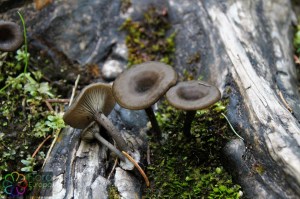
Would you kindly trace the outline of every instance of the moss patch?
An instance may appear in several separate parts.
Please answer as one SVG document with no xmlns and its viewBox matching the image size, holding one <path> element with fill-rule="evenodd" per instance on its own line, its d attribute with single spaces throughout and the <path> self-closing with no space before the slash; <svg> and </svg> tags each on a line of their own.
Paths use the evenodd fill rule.
<svg viewBox="0 0 300 199">
<path fill-rule="evenodd" d="M 141 63 L 147 61 L 159 61 L 163 62 L 167 64 L 172 64 L 174 56 L 175 48 L 175 33 L 170 34 L 170 30 L 171 26 L 168 20 L 168 14 L 166 9 L 158 10 L 153 7 L 151 7 L 144 13 L 142 21 L 134 21 L 131 19 L 127 19 L 119 29 L 126 31 L 127 34 L 126 39 L 126 44 L 128 48 L 129 53 L 128 58 L 128 66 Z"/>
<path fill-rule="evenodd" d="M 62 119 L 62 114 L 54 111 L 50 111 L 46 105 L 45 100 L 56 97 L 55 92 L 47 82 L 41 82 L 42 74 L 38 71 L 31 71 L 31 73 L 24 72 L 23 69 L 27 58 L 24 47 L 15 53 L 0 53 L 0 104 L 0 151 L 3 151 L 0 155 L 0 198 L 4 197 L 2 191 L 3 191 L 2 182 L 4 174 L 16 171 L 23 173 L 27 172 L 38 171 L 43 163 L 46 154 L 52 141 L 47 141 L 34 157 L 32 157 L 35 151 L 47 136 L 52 135 L 52 137 L 64 127 L 64 123 Z M 58 110 L 62 104 L 57 105 Z"/>
<path fill-rule="evenodd" d="M 121 199 L 121 197 L 116 187 L 112 185 L 110 187 L 109 185 L 108 192 L 108 198 L 111 199 Z"/>
<path fill-rule="evenodd" d="M 151 181 L 151 187 L 145 191 L 145 198 L 235 198 L 239 198 L 241 194 L 240 190 L 240 186 L 232 182 L 231 176 L 224 170 L 220 159 L 221 155 L 221 150 L 232 135 L 229 129 L 226 121 L 221 114 L 225 109 L 224 103 L 216 103 L 210 110 L 198 111 L 193 122 L 191 132 L 193 136 L 192 139 L 185 138 L 182 132 L 184 117 L 183 112 L 176 110 L 165 103 L 161 106 L 157 114 L 158 121 L 164 133 L 164 137 L 167 137 L 165 143 L 161 145 L 154 142 L 150 142 L 151 154 L 151 164 L 147 168 L 147 173 Z"/>
</svg>

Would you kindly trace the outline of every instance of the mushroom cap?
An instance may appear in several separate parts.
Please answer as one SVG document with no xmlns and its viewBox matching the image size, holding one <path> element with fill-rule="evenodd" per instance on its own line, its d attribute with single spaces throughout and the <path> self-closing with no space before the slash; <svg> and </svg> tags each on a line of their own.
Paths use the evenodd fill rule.
<svg viewBox="0 0 300 199">
<path fill-rule="evenodd" d="M 208 107 L 221 99 L 221 94 L 218 88 L 205 82 L 201 81 L 186 81 L 184 82 L 180 82 L 175 86 L 169 89 L 170 90 L 166 93 L 166 97 L 169 103 L 175 107 L 179 109 L 190 111 L 188 110 L 195 110 L 204 109 Z"/>
<path fill-rule="evenodd" d="M 8 52 L 17 50 L 23 43 L 24 39 L 23 37 L 23 33 L 19 26 L 15 23 L 14 22 L 0 21 L 0 51 L 4 51 Z"/>
<path fill-rule="evenodd" d="M 168 89 L 177 82 L 177 74 L 174 69 L 170 66 L 163 63 L 151 61 L 152 62 L 147 62 L 133 66 L 128 70 L 119 75 L 117 79 L 113 82 L 113 94 L 118 104 L 125 108 L 133 110 L 137 110 L 144 109 L 149 107 L 157 101 L 158 101 L 161 96 L 163 96 Z"/>
<path fill-rule="evenodd" d="M 103 83 L 95 83 L 91 84 L 83 89 L 74 102 L 64 114 L 63 119 L 66 123 L 74 128 L 82 129 L 86 127 L 93 121 L 94 121 L 93 116 L 101 112 L 105 115 L 108 115 L 114 107 L 115 103 L 114 96 L 113 98 L 111 86 L 112 85 Z"/>
</svg>

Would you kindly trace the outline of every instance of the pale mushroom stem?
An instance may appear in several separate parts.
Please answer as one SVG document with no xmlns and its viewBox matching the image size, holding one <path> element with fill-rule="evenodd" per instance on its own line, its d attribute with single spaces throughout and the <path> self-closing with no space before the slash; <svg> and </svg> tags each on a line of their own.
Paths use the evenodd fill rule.
<svg viewBox="0 0 300 199">
<path fill-rule="evenodd" d="M 97 123 L 105 128 L 108 132 L 110 136 L 114 139 L 116 143 L 118 148 L 122 151 L 129 151 L 129 148 L 119 132 L 114 126 L 111 122 L 104 114 L 100 113 L 95 115 L 94 114 L 94 119 Z"/>
<path fill-rule="evenodd" d="M 190 136 L 191 138 L 191 133 L 190 131 L 192 122 L 194 119 L 196 112 L 197 111 L 186 111 L 186 115 L 183 129 L 184 135 L 189 138 Z"/>
<path fill-rule="evenodd" d="M 125 156 L 114 146 L 102 137 L 99 133 L 100 132 L 95 132 L 94 135 L 95 138 L 109 149 L 113 152 L 119 157 L 121 161 L 125 162 Z"/>
<path fill-rule="evenodd" d="M 145 109 L 145 110 L 148 117 L 151 123 L 152 127 L 156 133 L 156 138 L 159 139 L 161 138 L 161 134 L 162 134 L 157 121 L 155 115 L 151 106 Z"/>
</svg>

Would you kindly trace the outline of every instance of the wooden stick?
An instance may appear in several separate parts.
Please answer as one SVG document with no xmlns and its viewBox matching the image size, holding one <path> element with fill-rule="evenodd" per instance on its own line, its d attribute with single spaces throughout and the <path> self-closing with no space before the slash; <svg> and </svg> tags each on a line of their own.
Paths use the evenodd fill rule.
<svg viewBox="0 0 300 199">
<path fill-rule="evenodd" d="M 288 104 L 283 96 L 281 91 L 279 91 L 279 95 L 282 101 L 286 107 L 291 113 L 292 111 L 292 109 Z"/>
<path fill-rule="evenodd" d="M 48 108 L 51 112 L 54 112 L 54 110 L 51 105 L 46 99 L 45 101 L 44 101 Z"/>
<path fill-rule="evenodd" d="M 36 154 L 37 154 L 40 149 L 44 144 L 47 140 L 51 138 L 51 135 L 50 135 L 45 139 L 43 141 L 38 147 L 32 155 L 32 158 L 34 158 Z"/>
<path fill-rule="evenodd" d="M 115 169 L 116 166 L 118 162 L 118 158 L 116 158 L 112 169 L 107 178 L 107 180 L 109 180 L 112 174 Z"/>
<path fill-rule="evenodd" d="M 46 99 L 45 101 L 49 102 L 50 103 L 69 103 L 70 101 L 70 99 Z"/>
<path fill-rule="evenodd" d="M 151 153 L 150 149 L 150 145 L 148 142 L 147 147 L 147 162 L 149 166 L 151 164 L 150 151 Z"/>
<path fill-rule="evenodd" d="M 72 94 L 69 102 L 69 107 L 72 103 L 75 95 L 76 88 L 77 88 L 80 77 L 80 75 L 78 75 L 76 80 L 75 83 L 75 84 L 72 90 Z"/>
<path fill-rule="evenodd" d="M 147 187 L 151 186 L 150 185 L 150 183 L 148 179 L 148 178 L 143 170 L 138 164 L 129 154 L 124 151 L 121 152 L 129 159 L 127 160 L 130 160 L 131 161 L 141 174 L 143 177 L 146 183 Z"/>
</svg>

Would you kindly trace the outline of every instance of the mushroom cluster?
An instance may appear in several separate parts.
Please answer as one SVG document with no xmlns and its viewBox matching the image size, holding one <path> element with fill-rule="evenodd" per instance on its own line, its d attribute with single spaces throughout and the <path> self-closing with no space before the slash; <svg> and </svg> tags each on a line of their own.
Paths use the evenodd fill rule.
<svg viewBox="0 0 300 199">
<path fill-rule="evenodd" d="M 0 51 L 10 52 L 13 51 L 17 50 L 23 43 L 24 38 L 23 37 L 23 33 L 20 28 L 16 23 L 12 22 L 4 21 L 0 21 Z"/>
<path fill-rule="evenodd" d="M 113 94 L 118 104 L 127 109 L 136 110 L 144 109 L 146 112 L 154 130 L 156 133 L 156 138 L 160 140 L 161 132 L 151 106 L 157 102 L 160 98 L 166 94 L 167 101 L 176 108 L 186 111 L 186 118 L 184 124 L 183 131 L 187 138 L 191 136 L 190 130 L 193 119 L 197 110 L 203 109 L 207 108 L 219 100 L 220 100 L 221 96 L 219 89 L 214 86 L 202 81 L 191 81 L 177 82 L 177 74 L 171 66 L 159 62 L 151 61 L 133 66 L 128 70 L 122 73 L 113 83 Z"/>
<path fill-rule="evenodd" d="M 129 170 L 133 170 L 133 165 L 138 167 L 137 163 L 130 164 L 133 160 L 129 158 L 127 152 L 131 153 L 131 150 L 117 129 L 107 117 L 114 107 L 116 102 L 124 108 L 132 110 L 145 110 L 156 134 L 156 138 L 160 140 L 161 132 L 154 113 L 152 107 L 156 102 L 166 94 L 167 101 L 176 108 L 181 109 L 186 111 L 186 118 L 184 124 L 183 132 L 187 137 L 191 136 L 190 130 L 193 119 L 197 110 L 206 108 L 218 101 L 221 97 L 220 91 L 214 86 L 202 81 L 191 81 L 177 82 L 178 75 L 171 66 L 158 62 L 151 61 L 133 66 L 128 70 L 119 75 L 112 85 L 104 83 L 95 83 L 88 86 L 83 89 L 74 102 L 65 113 L 63 118 L 66 123 L 75 128 L 84 129 L 81 136 L 82 140 L 90 141 L 96 139 L 117 155 L 123 163 L 123 168 Z M 100 134 L 99 126 L 104 127 L 109 135 L 116 143 L 116 147 L 103 138 Z M 138 168 L 147 183 L 147 179 L 142 170 Z"/>
</svg>

